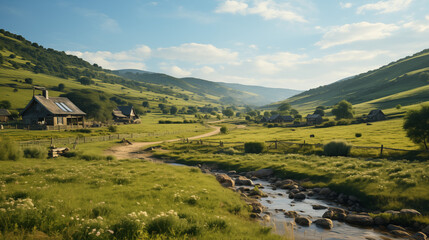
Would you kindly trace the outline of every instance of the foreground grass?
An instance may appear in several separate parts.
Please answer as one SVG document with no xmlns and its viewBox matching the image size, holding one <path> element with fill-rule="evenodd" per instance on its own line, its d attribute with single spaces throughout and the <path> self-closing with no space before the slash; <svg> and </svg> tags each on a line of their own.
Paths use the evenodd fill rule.
<svg viewBox="0 0 429 240">
<path fill-rule="evenodd" d="M 220 147 L 180 143 L 164 145 L 170 152 L 161 152 L 156 155 L 173 158 L 180 162 L 193 165 L 199 163 L 215 164 L 224 169 L 233 169 L 239 171 L 247 171 L 265 168 L 273 168 L 276 175 L 285 178 L 305 180 L 304 185 L 309 187 L 320 186 L 328 186 L 337 191 L 348 194 L 358 196 L 368 208 L 386 210 L 390 209 L 415 208 L 425 213 L 429 213 L 429 187 L 429 165 L 425 162 L 402 160 L 392 161 L 385 159 L 374 159 L 339 157 L 328 157 L 312 155 L 308 156 L 295 154 L 243 154 L 241 149 L 237 150 L 231 149 L 219 150 Z M 233 155 L 217 153 L 224 151 Z"/>
<path fill-rule="evenodd" d="M 220 186 L 212 176 L 200 173 L 199 169 L 144 162 L 138 160 L 88 161 L 59 158 L 55 160 L 40 160 L 0 161 L 0 238 L 13 239 L 40 238 L 51 239 L 132 239 L 141 238 L 168 239 L 173 238 L 184 239 L 279 239 L 256 222 L 250 221 L 248 207 L 240 200 L 239 195 Z"/>
</svg>

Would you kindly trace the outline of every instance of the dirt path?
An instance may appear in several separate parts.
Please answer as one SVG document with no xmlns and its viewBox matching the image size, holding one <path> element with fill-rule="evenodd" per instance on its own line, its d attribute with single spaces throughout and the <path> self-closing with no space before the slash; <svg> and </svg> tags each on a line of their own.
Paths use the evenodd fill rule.
<svg viewBox="0 0 429 240">
<path fill-rule="evenodd" d="M 105 151 L 105 155 L 112 155 L 119 159 L 125 159 L 134 158 L 145 159 L 150 157 L 150 154 L 145 153 L 141 151 L 143 147 L 148 147 L 152 145 L 155 145 L 160 144 L 164 142 L 173 142 L 181 140 L 179 139 L 171 139 L 169 140 L 160 141 L 154 142 L 133 142 L 132 145 L 118 145 L 110 148 Z M 219 133 L 220 131 L 220 127 L 214 126 L 209 126 L 214 129 L 214 131 L 207 133 L 187 138 L 191 140 L 195 139 L 198 139 L 215 135 Z"/>
</svg>

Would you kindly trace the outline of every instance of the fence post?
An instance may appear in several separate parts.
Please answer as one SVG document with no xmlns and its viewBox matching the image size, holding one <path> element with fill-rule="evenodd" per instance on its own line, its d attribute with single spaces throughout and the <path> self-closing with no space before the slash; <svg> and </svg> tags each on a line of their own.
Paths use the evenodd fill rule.
<svg viewBox="0 0 429 240">
<path fill-rule="evenodd" d="M 276 138 L 275 143 L 275 149 L 279 148 L 278 147 L 278 140 Z"/>
<path fill-rule="evenodd" d="M 384 149 L 383 145 L 381 145 L 380 152 L 380 157 L 383 157 L 383 147 Z"/>
</svg>

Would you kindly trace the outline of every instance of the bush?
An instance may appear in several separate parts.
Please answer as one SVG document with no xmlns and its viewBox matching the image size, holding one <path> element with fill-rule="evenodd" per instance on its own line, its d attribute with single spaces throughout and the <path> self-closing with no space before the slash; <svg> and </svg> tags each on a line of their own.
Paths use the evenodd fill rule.
<svg viewBox="0 0 429 240">
<path fill-rule="evenodd" d="M 171 216 L 162 216 L 154 219 L 148 223 L 147 228 L 146 228 L 149 234 L 163 234 L 172 235 L 178 232 L 175 231 L 181 228 L 178 226 L 180 225 L 178 219 L 174 216 L 169 215 Z"/>
<path fill-rule="evenodd" d="M 337 141 L 332 141 L 325 145 L 324 148 L 324 154 L 327 156 L 345 156 L 349 155 L 350 151 L 352 146 L 348 144 L 348 143 L 344 141 L 340 141 L 336 140 Z"/>
<path fill-rule="evenodd" d="M 22 155 L 22 151 L 21 150 L 16 143 L 4 139 L 0 139 L 0 160 L 15 160 L 15 161 L 20 159 Z"/>
<path fill-rule="evenodd" d="M 117 126 L 112 125 L 108 127 L 109 132 L 117 132 Z"/>
<path fill-rule="evenodd" d="M 24 157 L 27 158 L 32 158 L 43 159 L 47 158 L 47 150 L 41 147 L 29 147 L 24 149 Z"/>
<path fill-rule="evenodd" d="M 338 121 L 337 121 L 336 125 L 350 125 L 351 123 L 351 121 L 350 120 L 342 119 Z"/>
<path fill-rule="evenodd" d="M 137 222 L 133 220 L 126 218 L 124 218 L 117 223 L 112 226 L 111 229 L 113 230 L 115 239 L 137 239 L 139 236 L 140 224 Z"/>
<path fill-rule="evenodd" d="M 316 126 L 317 127 L 322 128 L 331 127 L 336 125 L 336 122 L 334 121 L 329 121 L 325 122 L 320 125 Z"/>
<path fill-rule="evenodd" d="M 360 137 L 363 135 L 360 133 L 355 133 L 355 137 L 359 138 Z"/>
<path fill-rule="evenodd" d="M 220 129 L 220 133 L 223 134 L 227 134 L 228 132 L 228 128 L 226 126 L 222 126 Z"/>
<path fill-rule="evenodd" d="M 263 142 L 248 142 L 244 144 L 245 153 L 262 153 L 265 148 L 265 143 Z"/>
</svg>

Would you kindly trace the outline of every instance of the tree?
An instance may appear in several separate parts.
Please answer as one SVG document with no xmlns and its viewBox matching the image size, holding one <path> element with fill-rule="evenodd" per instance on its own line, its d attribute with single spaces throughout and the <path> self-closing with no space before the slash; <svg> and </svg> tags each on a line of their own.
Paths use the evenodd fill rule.
<svg viewBox="0 0 429 240">
<path fill-rule="evenodd" d="M 84 76 L 82 77 L 81 77 L 77 80 L 83 85 L 90 85 L 96 83 L 88 77 Z"/>
<path fill-rule="evenodd" d="M 317 114 L 321 116 L 324 116 L 325 114 L 324 109 L 326 109 L 322 106 L 320 106 L 316 108 L 313 114 Z"/>
<path fill-rule="evenodd" d="M 291 109 L 291 105 L 288 103 L 282 103 L 278 108 L 279 111 L 289 111 Z"/>
<path fill-rule="evenodd" d="M 234 111 L 232 109 L 228 108 L 226 109 L 225 109 L 222 111 L 223 115 L 227 116 L 229 118 L 233 116 L 234 115 Z"/>
<path fill-rule="evenodd" d="M 7 109 L 8 109 L 12 106 L 11 105 L 10 101 L 6 100 L 2 100 L 4 101 L 0 101 L 0 108 Z"/>
<path fill-rule="evenodd" d="M 63 91 L 65 89 L 65 85 L 62 83 L 61 82 L 58 86 L 58 91 Z"/>
<path fill-rule="evenodd" d="M 176 114 L 178 110 L 176 106 L 172 106 L 170 109 L 170 114 L 175 115 Z"/>
<path fill-rule="evenodd" d="M 31 78 L 25 78 L 25 83 L 30 84 L 34 83 L 33 82 L 33 79 Z"/>
<path fill-rule="evenodd" d="M 148 108 L 150 107 L 148 106 L 150 106 L 148 101 L 143 101 L 142 104 L 143 107 Z"/>
<path fill-rule="evenodd" d="M 271 115 L 272 114 L 268 111 L 264 111 L 264 115 L 263 113 L 264 117 L 265 117 L 269 118 Z"/>
<path fill-rule="evenodd" d="M 162 110 L 166 109 L 165 108 L 165 105 L 161 103 L 157 105 L 159 106 L 158 107 Z"/>
<path fill-rule="evenodd" d="M 345 100 L 343 100 L 333 107 L 332 112 L 333 115 L 336 116 L 336 119 L 341 119 L 346 118 L 348 119 L 353 118 L 354 111 L 353 110 L 352 104 Z"/>
<path fill-rule="evenodd" d="M 421 109 L 417 110 L 412 110 L 408 111 L 405 117 L 404 123 L 403 127 L 406 132 L 407 137 L 409 137 L 414 143 L 418 144 L 422 144 L 428 152 L 429 134 L 429 105 L 421 106 Z"/>
<path fill-rule="evenodd" d="M 291 109 L 290 112 L 290 114 L 294 116 L 299 115 L 299 114 L 298 110 L 294 109 Z"/>
</svg>

